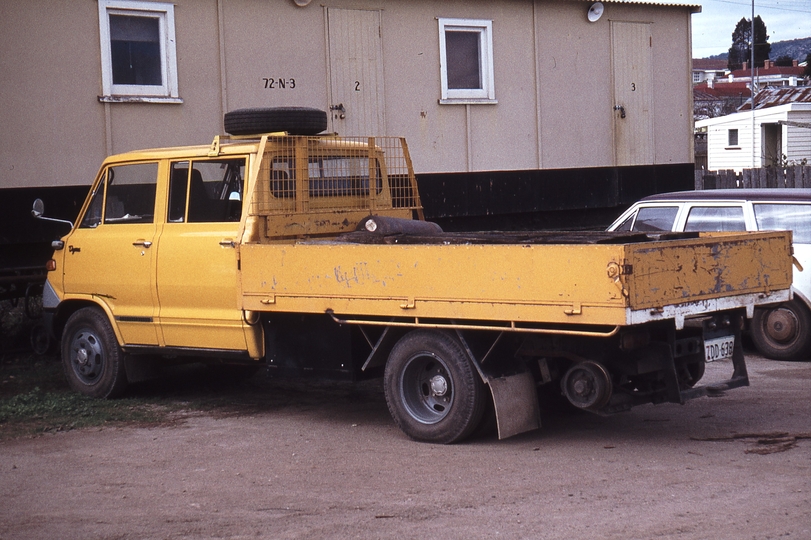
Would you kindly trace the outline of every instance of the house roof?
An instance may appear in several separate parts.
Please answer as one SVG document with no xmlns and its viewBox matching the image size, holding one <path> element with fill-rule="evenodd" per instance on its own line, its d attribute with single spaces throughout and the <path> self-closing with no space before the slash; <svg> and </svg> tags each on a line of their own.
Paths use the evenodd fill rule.
<svg viewBox="0 0 811 540">
<path fill-rule="evenodd" d="M 723 101 L 723 98 L 695 88 L 693 90 L 693 95 L 694 101 L 698 102 L 713 101 Z"/>
<path fill-rule="evenodd" d="M 628 4 L 649 5 L 688 8 L 693 13 L 698 13 L 702 11 L 701 4 L 684 3 L 677 0 L 601 0 L 605 3 L 617 3 Z M 578 1 L 593 3 L 595 0 L 575 0 Z"/>
<path fill-rule="evenodd" d="M 747 82 L 723 82 L 723 80 L 714 82 L 712 87 L 705 83 L 694 85 L 694 96 L 698 92 L 719 98 L 732 97 L 737 98 L 742 96 L 749 97 L 751 93 Z"/>
<path fill-rule="evenodd" d="M 770 66 L 769 68 L 755 67 L 755 75 L 760 77 L 775 76 L 787 76 L 785 77 L 795 76 L 802 77 L 804 68 L 800 66 Z M 735 70 L 731 72 L 732 76 L 736 78 L 747 78 L 751 77 L 751 69 L 747 67 L 746 69 Z"/>
<path fill-rule="evenodd" d="M 705 58 L 701 59 L 692 59 L 693 70 L 701 70 L 724 71 L 728 68 L 728 64 L 727 60 L 721 59 L 708 59 Z"/>
<path fill-rule="evenodd" d="M 779 88 L 767 88 L 758 92 L 755 97 L 755 108 L 756 110 L 794 103 L 811 103 L 811 87 L 781 87 Z M 738 110 L 751 110 L 750 103 L 746 103 Z"/>
</svg>

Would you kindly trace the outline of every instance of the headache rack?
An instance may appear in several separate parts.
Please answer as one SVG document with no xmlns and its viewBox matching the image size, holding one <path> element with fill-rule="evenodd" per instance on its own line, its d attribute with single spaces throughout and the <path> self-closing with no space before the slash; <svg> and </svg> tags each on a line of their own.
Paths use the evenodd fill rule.
<svg viewBox="0 0 811 540">
<path fill-rule="evenodd" d="M 378 137 L 358 138 L 286 136 L 282 137 L 269 137 L 259 172 L 257 194 L 262 194 L 254 202 L 251 212 L 260 215 L 305 213 L 314 208 L 325 208 L 349 210 L 374 210 L 378 208 L 420 208 L 415 182 L 405 139 L 393 137 Z"/>
<path fill-rule="evenodd" d="M 377 215 L 422 219 L 422 209 L 405 139 L 396 137 L 293 136 L 270 134 L 267 138 L 248 214 L 257 217 L 265 223 L 264 232 L 268 238 L 330 235 L 352 230 L 367 215 Z"/>
</svg>

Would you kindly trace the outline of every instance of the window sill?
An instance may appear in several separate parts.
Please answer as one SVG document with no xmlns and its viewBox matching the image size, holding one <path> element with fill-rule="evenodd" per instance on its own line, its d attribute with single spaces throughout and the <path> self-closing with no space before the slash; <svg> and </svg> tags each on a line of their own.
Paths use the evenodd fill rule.
<svg viewBox="0 0 811 540">
<path fill-rule="evenodd" d="M 112 95 L 105 95 L 103 96 L 98 96 L 99 102 L 106 103 L 153 103 L 176 104 L 182 104 L 184 99 L 177 97 L 153 96 L 134 96 Z"/>
<path fill-rule="evenodd" d="M 735 146 L 733 147 L 726 147 L 723 149 L 728 150 L 739 150 L 743 149 L 739 146 Z"/>
<path fill-rule="evenodd" d="M 441 105 L 494 105 L 499 102 L 495 99 L 474 99 L 461 98 L 457 99 L 439 99 L 438 102 Z"/>
</svg>

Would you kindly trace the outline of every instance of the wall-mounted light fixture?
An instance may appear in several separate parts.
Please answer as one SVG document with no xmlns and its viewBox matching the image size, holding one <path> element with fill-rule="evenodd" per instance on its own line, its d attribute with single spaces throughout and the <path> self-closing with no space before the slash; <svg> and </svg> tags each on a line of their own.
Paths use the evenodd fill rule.
<svg viewBox="0 0 811 540">
<path fill-rule="evenodd" d="M 595 22 L 600 19 L 604 12 L 604 6 L 602 2 L 594 2 L 589 8 L 587 13 L 587 17 L 590 22 Z"/>
</svg>

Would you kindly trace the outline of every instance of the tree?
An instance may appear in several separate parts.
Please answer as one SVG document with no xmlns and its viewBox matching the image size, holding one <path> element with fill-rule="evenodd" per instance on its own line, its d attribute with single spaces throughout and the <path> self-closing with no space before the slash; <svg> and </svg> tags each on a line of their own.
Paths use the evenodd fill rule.
<svg viewBox="0 0 811 540">
<path fill-rule="evenodd" d="M 775 60 L 774 63 L 775 66 L 785 67 L 789 67 L 793 66 L 793 57 L 786 55 L 782 55 Z"/>
<path fill-rule="evenodd" d="M 805 61 L 806 65 L 803 73 L 804 77 L 811 77 L 811 52 L 809 52 L 806 56 Z"/>
<path fill-rule="evenodd" d="M 752 28 L 751 19 L 742 18 L 737 24 L 732 35 L 732 45 L 728 52 L 728 69 L 733 70 L 737 70 L 743 68 L 743 62 L 749 62 L 751 57 L 750 40 L 751 32 Z M 766 25 L 758 14 L 754 21 L 754 48 L 755 56 L 754 61 L 756 66 L 762 66 L 764 60 L 768 59 L 770 54 L 771 46 L 768 42 L 769 37 L 767 33 Z"/>
</svg>

